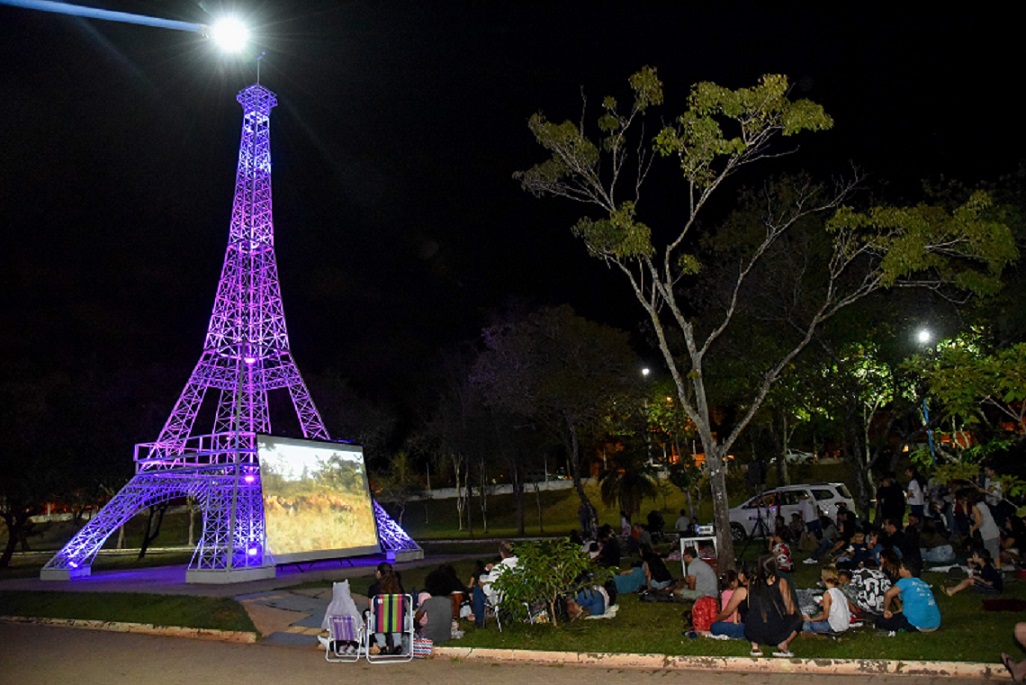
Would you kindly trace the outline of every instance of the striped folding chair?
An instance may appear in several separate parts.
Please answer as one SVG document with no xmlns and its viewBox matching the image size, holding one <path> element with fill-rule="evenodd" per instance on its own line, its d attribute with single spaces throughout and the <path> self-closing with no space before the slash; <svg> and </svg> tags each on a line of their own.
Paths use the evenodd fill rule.
<svg viewBox="0 0 1026 685">
<path fill-rule="evenodd" d="M 394 595 L 377 595 L 371 599 L 365 636 L 365 656 L 368 662 L 375 663 L 410 661 L 413 657 L 413 643 L 414 629 L 412 596 L 408 595 L 392 594 Z M 378 655 L 371 654 L 370 650 L 372 642 L 380 634 L 385 636 L 392 635 L 392 648 L 385 647 Z"/>
<path fill-rule="evenodd" d="M 329 617 L 329 628 L 330 638 L 326 648 L 325 659 L 330 662 L 357 661 L 363 654 L 365 643 L 362 627 L 358 618 L 350 615 L 334 615 Z"/>
</svg>

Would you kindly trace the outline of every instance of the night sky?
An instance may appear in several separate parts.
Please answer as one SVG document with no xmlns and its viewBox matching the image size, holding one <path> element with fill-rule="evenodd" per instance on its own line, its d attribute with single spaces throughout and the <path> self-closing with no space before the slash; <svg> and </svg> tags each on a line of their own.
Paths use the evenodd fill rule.
<svg viewBox="0 0 1026 685">
<path fill-rule="evenodd" d="M 531 306 L 570 304 L 587 317 L 636 331 L 639 316 L 618 276 L 590 258 L 566 230 L 581 210 L 566 201 L 533 199 L 511 176 L 543 158 L 525 123 L 535 110 L 557 120 L 579 117 L 582 87 L 594 109 L 606 93 L 627 99 L 626 79 L 643 64 L 656 66 L 668 92 L 667 118 L 680 109 L 692 82 L 709 79 L 730 87 L 752 86 L 762 73 L 785 72 L 795 84 L 795 95 L 819 101 L 836 120 L 834 131 L 802 137 L 796 162 L 825 174 L 845 172 L 853 161 L 869 175 L 870 184 L 897 199 L 916 199 L 920 179 L 947 176 L 971 183 L 1012 172 L 1026 155 L 1019 98 L 1022 59 L 1019 22 L 981 5 L 962 5 L 960 14 L 893 13 L 899 4 L 832 3 L 538 2 L 353 2 L 332 0 L 238 4 L 265 52 L 260 81 L 279 96 L 271 124 L 277 253 L 293 350 L 301 370 L 318 374 L 334 368 L 376 402 L 414 395 L 440 348 L 475 336 L 493 313 L 516 301 Z M 219 57 L 205 39 L 193 34 L 0 7 L 0 136 L 0 228 L 3 232 L 0 369 L 23 360 L 77 376 L 144 367 L 156 358 L 169 376 L 164 418 L 199 355 L 227 238 L 241 120 L 235 93 L 255 80 L 254 61 Z M 193 2 L 158 0 L 93 5 L 187 21 L 210 22 L 211 16 Z"/>
</svg>

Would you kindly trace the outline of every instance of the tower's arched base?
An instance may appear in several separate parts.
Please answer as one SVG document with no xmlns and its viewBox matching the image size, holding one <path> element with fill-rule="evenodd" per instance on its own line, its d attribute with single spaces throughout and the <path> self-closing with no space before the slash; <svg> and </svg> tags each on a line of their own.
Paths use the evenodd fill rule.
<svg viewBox="0 0 1026 685">
<path fill-rule="evenodd" d="M 276 571 L 271 555 L 266 553 L 260 477 L 252 473 L 231 475 L 232 467 L 209 467 L 204 469 L 137 474 L 45 565 L 39 574 L 42 580 L 71 580 L 90 576 L 92 564 L 106 540 L 131 518 L 145 508 L 187 496 L 197 500 L 203 515 L 203 530 L 187 571 L 186 582 L 216 584 L 244 582 L 275 577 Z M 391 518 L 378 503 L 373 502 L 381 552 L 399 561 L 423 558 L 423 551 Z"/>
</svg>

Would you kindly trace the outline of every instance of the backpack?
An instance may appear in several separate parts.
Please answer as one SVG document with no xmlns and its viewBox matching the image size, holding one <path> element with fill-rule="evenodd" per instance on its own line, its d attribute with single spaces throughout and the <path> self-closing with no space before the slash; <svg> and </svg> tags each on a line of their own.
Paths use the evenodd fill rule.
<svg viewBox="0 0 1026 685">
<path fill-rule="evenodd" d="M 693 630 L 697 632 L 708 632 L 711 626 L 719 612 L 718 602 L 715 598 L 706 596 L 698 599 L 693 606 L 691 613 L 691 622 Z"/>
</svg>

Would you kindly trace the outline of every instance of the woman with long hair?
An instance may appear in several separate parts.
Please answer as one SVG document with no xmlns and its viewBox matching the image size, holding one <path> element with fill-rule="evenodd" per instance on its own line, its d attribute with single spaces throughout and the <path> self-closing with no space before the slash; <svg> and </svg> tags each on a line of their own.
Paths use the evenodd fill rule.
<svg viewBox="0 0 1026 685">
<path fill-rule="evenodd" d="M 764 556 L 759 560 L 756 574 L 749 584 L 748 598 L 749 608 L 746 618 L 744 635 L 750 642 L 752 647 L 750 655 L 754 657 L 762 656 L 761 644 L 775 645 L 774 657 L 789 658 L 794 656 L 788 647 L 801 628 L 802 619 L 789 582 L 780 572 L 776 560 L 773 556 Z"/>
</svg>

